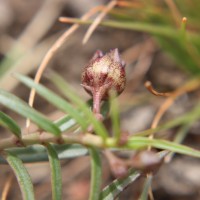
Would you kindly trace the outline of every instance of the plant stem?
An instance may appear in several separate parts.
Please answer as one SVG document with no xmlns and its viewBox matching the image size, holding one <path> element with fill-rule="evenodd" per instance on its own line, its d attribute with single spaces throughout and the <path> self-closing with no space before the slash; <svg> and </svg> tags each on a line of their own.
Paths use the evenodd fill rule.
<svg viewBox="0 0 200 200">
<path fill-rule="evenodd" d="M 102 97 L 101 92 L 95 90 L 93 93 L 93 113 L 95 114 L 99 114 L 100 112 L 100 105 Z"/>
<path fill-rule="evenodd" d="M 114 146 L 115 143 L 113 139 L 112 138 L 108 138 L 108 140 L 105 144 L 100 136 L 92 135 L 93 134 L 75 135 L 62 135 L 61 137 L 57 137 L 51 134 L 47 133 L 43 133 L 41 134 L 37 132 L 38 133 L 34 133 L 27 135 L 23 135 L 23 136 L 19 142 L 17 138 L 12 137 L 0 140 L 0 151 L 5 149 L 8 148 L 23 146 L 20 144 L 22 144 L 25 146 L 29 146 L 35 144 L 42 144 L 50 142 L 57 144 L 64 143 L 68 144 L 72 144 L 76 143 L 81 144 L 85 146 L 93 146 L 103 148 L 109 145 L 110 147 Z"/>
</svg>

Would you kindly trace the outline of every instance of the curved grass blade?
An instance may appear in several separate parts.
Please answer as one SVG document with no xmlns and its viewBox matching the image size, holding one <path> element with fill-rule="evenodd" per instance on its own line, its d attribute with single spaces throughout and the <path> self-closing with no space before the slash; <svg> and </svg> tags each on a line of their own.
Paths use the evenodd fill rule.
<svg viewBox="0 0 200 200">
<path fill-rule="evenodd" d="M 48 79 L 53 82 L 58 89 L 68 98 L 73 102 L 76 104 L 76 105 L 83 113 L 88 119 L 90 123 L 92 123 L 93 126 L 95 131 L 96 131 L 96 134 L 100 135 L 103 139 L 107 139 L 105 138 L 108 137 L 108 134 L 105 128 L 102 123 L 99 122 L 95 117 L 85 102 L 81 100 L 81 98 L 77 95 L 75 93 L 70 87 L 64 79 L 59 75 L 55 72 L 52 72 L 52 70 L 49 74 L 50 78 Z"/>
<path fill-rule="evenodd" d="M 142 137 L 134 136 L 130 138 L 125 146 L 128 148 L 133 149 L 142 149 L 147 147 L 150 146 L 161 149 L 165 150 L 169 150 L 169 151 L 182 154 L 196 157 L 200 158 L 200 151 L 193 149 L 184 145 L 178 144 L 177 143 L 165 140 L 157 139 L 150 139 L 146 137 Z"/>
<path fill-rule="evenodd" d="M 9 129 L 16 137 L 21 138 L 21 130 L 20 128 L 14 120 L 10 117 L 4 113 L 0 111 L 0 126 L 4 126 L 2 127 Z"/>
<path fill-rule="evenodd" d="M 128 30 L 139 31 L 143 31 L 148 33 L 162 36 L 166 36 L 170 38 L 177 38 L 178 40 L 179 34 L 180 33 L 173 28 L 169 26 L 163 25 L 157 25 L 141 22 L 124 21 L 108 20 L 104 20 L 98 25 L 106 26 L 110 27 L 123 29 Z M 68 18 L 68 20 L 74 23 L 85 24 L 90 24 L 94 22 L 91 20 L 83 20 L 76 18 Z M 194 35 L 193 33 L 192 35 Z"/>
<path fill-rule="evenodd" d="M 118 100 L 117 100 L 115 92 L 113 92 L 115 91 L 111 92 L 110 97 L 110 108 L 111 106 L 110 114 L 112 122 L 113 134 L 113 135 L 116 140 L 116 142 L 118 142 L 120 138 L 120 132 L 121 134 L 120 127 L 119 113 L 119 109 Z"/>
<path fill-rule="evenodd" d="M 47 118 L 40 113 L 29 106 L 22 100 L 15 96 L 1 89 L 0 90 L 0 104 L 1 104 L 10 109 L 14 111 L 20 115 L 24 117 L 28 118 L 37 125 L 41 128 L 41 129 L 58 136 L 59 134 L 60 136 L 60 131 L 58 127 L 52 122 Z"/>
<path fill-rule="evenodd" d="M 99 198 L 101 187 L 102 174 L 101 163 L 100 152 L 96 149 L 92 147 L 89 150 L 89 151 L 91 158 L 91 182 L 90 191 L 89 200 L 99 200 Z"/>
<path fill-rule="evenodd" d="M 143 189 L 141 194 L 138 200 L 148 200 L 148 194 L 150 187 L 151 189 L 152 179 L 153 178 L 151 175 L 147 177 L 144 183 Z"/>
<path fill-rule="evenodd" d="M 133 169 L 132 168 L 129 172 L 128 176 L 122 179 L 117 179 L 115 180 L 110 184 L 104 188 L 100 195 L 100 200 L 112 200 L 114 199 L 123 191 L 132 183 L 138 179 L 140 177 L 141 173 L 140 171 L 136 171 Z M 161 159 L 165 157 L 168 153 L 167 151 L 162 151 L 158 153 L 158 155 Z"/>
<path fill-rule="evenodd" d="M 22 194 L 23 199 L 26 200 L 32 200 L 36 199 L 34 197 L 33 186 L 29 175 L 21 160 L 15 155 L 9 152 L 7 152 L 7 154 L 6 159 L 10 166 L 13 170 L 15 174 L 19 184 Z"/>
<path fill-rule="evenodd" d="M 51 172 L 51 176 L 52 194 L 52 199 L 55 200 L 61 200 L 62 198 L 62 184 L 61 169 L 60 162 L 57 153 L 54 148 L 51 144 L 47 144 L 48 156 L 50 164 Z"/>
<path fill-rule="evenodd" d="M 59 96 L 53 92 L 46 88 L 40 84 L 36 84 L 33 80 L 27 77 L 20 74 L 15 74 L 15 77 L 22 82 L 22 83 L 31 88 L 34 88 L 37 92 L 40 95 L 49 102 L 61 110 L 65 112 L 66 112 L 78 122 L 76 123 L 79 123 L 83 129 L 86 129 L 88 126 L 87 122 L 84 117 L 83 118 L 79 111 L 78 110 L 72 107 L 69 103 Z"/>
<path fill-rule="evenodd" d="M 72 118 L 68 115 L 65 115 L 65 116 L 55 121 L 54 124 L 56 124 L 59 128 L 61 131 L 62 132 L 64 132 L 76 125 L 77 125 L 77 122 Z"/>
<path fill-rule="evenodd" d="M 197 120 L 200 118 L 200 106 L 199 104 L 193 108 L 193 110 L 175 119 L 169 121 L 164 124 L 157 127 L 153 129 L 149 129 L 141 132 L 135 133 L 133 134 L 136 136 L 146 136 L 155 133 L 159 131 L 163 131 L 171 128 L 176 126 L 183 125 L 188 125 Z"/>
<path fill-rule="evenodd" d="M 48 158 L 47 151 L 45 147 L 41 145 L 33 145 L 35 146 L 31 146 L 23 148 L 13 148 L 9 149 L 9 152 L 13 153 L 24 163 L 42 162 L 50 160 Z M 82 156 L 88 155 L 88 151 L 87 148 L 83 147 L 82 145 L 76 144 L 65 144 L 61 145 L 52 145 L 57 153 L 58 155 L 59 160 L 65 159 L 74 158 Z M 7 163 L 5 159 L 4 158 L 0 156 L 0 164 L 5 164 Z"/>
<path fill-rule="evenodd" d="M 117 179 L 115 180 L 110 184 L 104 188 L 100 195 L 100 200 L 112 200 L 116 198 L 125 188 L 139 178 L 140 174 L 140 172 L 131 170 L 128 176 L 122 179 Z"/>
<path fill-rule="evenodd" d="M 77 123 L 73 118 L 68 115 L 66 115 L 62 117 L 54 122 L 59 128 L 61 131 L 62 132 L 66 131 L 68 130 L 76 125 L 77 125 Z M 109 104 L 106 100 L 104 103 L 103 101 L 101 113 L 105 118 L 107 116 L 109 109 Z M 92 100 L 89 100 L 85 103 L 87 103 L 87 105 L 91 107 L 93 103 L 92 104 Z"/>
<path fill-rule="evenodd" d="M 176 134 L 173 140 L 174 142 L 179 144 L 182 143 L 186 136 L 188 135 L 190 127 L 191 127 L 191 124 L 188 124 L 184 125 L 181 127 L 180 128 Z M 165 161 L 168 162 L 170 161 L 175 154 L 176 153 L 172 152 L 166 156 Z"/>
</svg>

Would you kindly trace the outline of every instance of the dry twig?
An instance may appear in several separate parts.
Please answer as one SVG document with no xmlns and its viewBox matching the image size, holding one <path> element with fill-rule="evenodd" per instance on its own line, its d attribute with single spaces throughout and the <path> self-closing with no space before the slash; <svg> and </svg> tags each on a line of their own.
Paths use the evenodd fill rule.
<svg viewBox="0 0 200 200">
<path fill-rule="evenodd" d="M 2 192 L 1 199 L 2 200 L 6 200 L 8 195 L 9 190 L 10 190 L 13 178 L 13 176 L 14 175 L 10 174 L 7 179 Z"/>
<path fill-rule="evenodd" d="M 92 34 L 96 28 L 100 23 L 102 20 L 113 7 L 117 5 L 117 0 L 114 0 L 109 3 L 108 4 L 96 18 L 90 26 L 87 31 L 83 39 L 83 44 L 87 44 L 86 43 L 89 39 Z"/>
</svg>

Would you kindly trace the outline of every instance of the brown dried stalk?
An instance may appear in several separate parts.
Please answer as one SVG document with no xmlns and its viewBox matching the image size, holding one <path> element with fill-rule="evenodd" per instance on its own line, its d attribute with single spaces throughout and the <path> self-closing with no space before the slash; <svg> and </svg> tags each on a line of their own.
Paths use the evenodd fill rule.
<svg viewBox="0 0 200 200">
<path fill-rule="evenodd" d="M 112 0 L 102 11 L 96 18 L 90 26 L 87 31 L 83 39 L 82 43 L 85 44 L 86 44 L 92 34 L 96 28 L 100 23 L 102 20 L 113 7 L 117 5 L 117 0 Z"/>
</svg>

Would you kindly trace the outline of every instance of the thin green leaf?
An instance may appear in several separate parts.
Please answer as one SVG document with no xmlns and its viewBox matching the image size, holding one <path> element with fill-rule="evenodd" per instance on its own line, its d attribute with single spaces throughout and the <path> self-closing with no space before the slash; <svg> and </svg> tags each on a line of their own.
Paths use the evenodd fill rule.
<svg viewBox="0 0 200 200">
<path fill-rule="evenodd" d="M 195 121 L 199 119 L 200 117 L 200 105 L 198 104 L 192 111 L 185 114 L 181 116 L 176 118 L 176 119 L 171 120 L 168 122 L 153 129 L 149 129 L 141 132 L 135 133 L 133 134 L 136 136 L 146 136 L 155 133 L 159 131 L 162 131 L 175 127 L 175 126 L 184 125 L 190 124 Z"/>
<path fill-rule="evenodd" d="M 9 129 L 12 133 L 19 138 L 21 138 L 21 130 L 20 128 L 14 120 L 10 117 L 4 113 L 0 111 L 0 126 L 2 126 Z"/>
<path fill-rule="evenodd" d="M 179 32 L 173 28 L 169 26 L 163 25 L 158 25 L 147 23 L 141 22 L 123 21 L 108 20 L 104 20 L 98 25 L 101 25 L 116 28 L 131 30 L 138 31 L 142 31 L 157 35 L 164 36 L 166 36 L 170 38 L 178 38 L 179 36 Z M 73 22 L 75 23 L 84 24 L 90 24 L 94 22 L 91 20 L 82 20 L 77 18 L 73 18 Z M 193 36 L 193 35 L 197 36 L 195 34 L 191 33 L 189 33 Z"/>
<path fill-rule="evenodd" d="M 126 145 L 127 148 L 134 149 L 141 149 L 149 147 L 147 146 L 151 146 L 153 147 L 165 150 L 169 150 L 169 151 L 182 154 L 196 157 L 200 158 L 200 151 L 193 149 L 184 145 L 182 145 L 172 142 L 166 140 L 156 139 L 150 139 L 146 137 L 132 136 L 128 141 Z"/>
<path fill-rule="evenodd" d="M 183 142 L 183 141 L 187 135 L 189 131 L 189 129 L 191 126 L 191 124 L 188 124 L 184 125 L 180 128 L 176 134 L 175 138 L 172 140 L 176 143 L 180 143 L 179 144 Z M 165 161 L 169 162 L 171 160 L 175 153 L 173 152 L 172 152 L 166 156 Z"/>
<path fill-rule="evenodd" d="M 22 194 L 23 199 L 26 200 L 32 200 L 36 199 L 34 197 L 33 187 L 30 176 L 29 175 L 21 160 L 15 155 L 9 152 L 7 152 L 7 154 L 6 159 L 9 164 L 13 170 L 15 174 L 19 184 Z"/>
<path fill-rule="evenodd" d="M 54 124 L 56 124 L 59 128 L 61 131 L 62 132 L 64 132 L 69 129 L 76 125 L 77 125 L 77 123 L 73 118 L 68 115 L 64 115 L 66 116 L 62 117 L 54 122 Z"/>
<path fill-rule="evenodd" d="M 140 174 L 140 172 L 131 170 L 128 176 L 122 179 L 117 179 L 115 180 L 110 184 L 104 188 L 100 195 L 100 200 L 112 200 L 116 198 L 121 192 L 125 190 L 125 188 L 139 178 Z"/>
<path fill-rule="evenodd" d="M 152 179 L 153 178 L 151 175 L 147 177 L 144 183 L 143 189 L 141 194 L 138 200 L 148 200 L 148 194 L 150 187 L 151 189 Z"/>
<path fill-rule="evenodd" d="M 119 108 L 118 101 L 116 97 L 116 94 L 115 93 L 111 93 L 110 96 L 110 108 L 111 106 L 110 114 L 112 122 L 113 134 L 113 135 L 116 140 L 116 142 L 119 141 L 120 137 L 120 132 L 121 134 L 120 127 L 119 112 Z"/>
<path fill-rule="evenodd" d="M 62 198 L 62 183 L 61 168 L 59 159 L 57 153 L 54 148 L 51 144 L 48 144 L 47 146 L 48 154 L 51 170 L 51 176 L 52 194 L 52 199 L 55 200 L 61 200 Z"/>
<path fill-rule="evenodd" d="M 40 84 L 36 84 L 33 80 L 25 76 L 19 74 L 15 74 L 16 78 L 26 85 L 27 86 L 31 88 L 34 88 L 37 92 L 39 94 L 45 99 L 53 105 L 65 112 L 67 113 L 72 117 L 80 124 L 83 129 L 86 129 L 88 126 L 87 122 L 82 115 L 65 100 L 51 91 Z"/>
<path fill-rule="evenodd" d="M 73 118 L 68 115 L 66 115 L 62 117 L 54 122 L 59 128 L 61 131 L 62 132 L 66 131 L 75 126 L 76 124 L 77 126 L 77 123 Z M 109 104 L 106 100 L 106 102 L 103 102 L 102 106 L 101 113 L 105 118 L 108 113 L 109 109 Z M 92 104 L 92 100 L 88 100 L 87 103 L 88 106 L 91 106 Z"/>
<path fill-rule="evenodd" d="M 35 146 L 31 146 L 23 148 L 10 148 L 8 152 L 15 153 L 16 156 L 25 163 L 41 162 L 48 161 L 48 157 L 47 152 L 45 147 L 41 145 L 33 145 Z M 82 145 L 76 144 L 64 144 L 62 145 L 53 145 L 53 146 L 57 153 L 59 158 L 59 160 L 65 159 L 74 158 L 82 156 L 88 155 L 88 151 L 87 148 L 83 147 Z M 0 164 L 6 164 L 6 162 L 4 158 L 0 156 Z"/>
<path fill-rule="evenodd" d="M 47 118 L 40 113 L 29 106 L 23 101 L 17 97 L 1 89 L 0 90 L 0 104 L 1 104 L 10 109 L 14 111 L 20 115 L 25 117 L 28 118 L 42 129 L 55 135 L 60 135 L 60 131 L 58 127 L 54 124 Z"/>
<path fill-rule="evenodd" d="M 116 198 L 119 194 L 127 188 L 127 186 L 128 186 L 139 178 L 142 172 L 136 171 L 133 169 L 132 168 L 129 172 L 128 176 L 122 179 L 117 179 L 115 180 L 110 184 L 104 188 L 100 195 L 100 200 L 112 200 Z M 165 157 L 166 156 L 168 152 L 166 151 L 162 151 L 158 153 L 158 155 L 161 159 Z"/>
<path fill-rule="evenodd" d="M 105 128 L 102 123 L 101 123 L 96 119 L 91 111 L 82 99 L 77 95 L 76 95 L 64 79 L 56 73 L 54 72 L 50 72 L 49 75 L 50 76 L 49 80 L 53 82 L 58 89 L 68 98 L 73 102 L 76 104 L 76 105 L 83 113 L 88 119 L 91 124 L 93 125 L 96 132 L 96 134 L 100 135 L 104 140 L 107 136 L 108 138 L 108 134 Z"/>
<path fill-rule="evenodd" d="M 14 63 L 18 61 L 23 55 L 26 52 L 22 46 L 23 45 L 16 44 L 6 55 L 2 62 L 0 64 L 0 79 L 4 77 L 7 72 L 8 74 L 8 72 L 12 66 L 13 64 Z"/>
<path fill-rule="evenodd" d="M 99 197 L 101 188 L 102 176 L 101 161 L 100 154 L 98 150 L 92 147 L 89 150 L 89 151 L 91 158 L 91 182 L 90 191 L 89 200 L 99 200 Z"/>
</svg>

